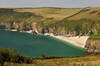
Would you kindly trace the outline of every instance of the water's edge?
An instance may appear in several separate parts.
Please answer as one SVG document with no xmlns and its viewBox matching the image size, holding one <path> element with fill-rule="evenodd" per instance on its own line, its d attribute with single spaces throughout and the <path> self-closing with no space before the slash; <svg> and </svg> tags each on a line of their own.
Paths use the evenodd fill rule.
<svg viewBox="0 0 100 66">
<path fill-rule="evenodd" d="M 63 52 L 65 52 L 68 53 L 69 51 L 72 51 L 73 53 L 71 53 L 71 56 L 74 56 L 73 54 L 75 53 L 76 55 L 75 56 L 80 56 L 81 55 L 82 56 L 86 55 L 84 53 L 86 53 L 86 50 L 82 48 L 78 47 L 71 44 L 62 40 L 59 40 L 59 39 L 50 36 L 45 36 L 45 35 L 39 35 L 47 38 L 51 40 L 44 40 L 44 41 L 47 41 L 47 43 L 44 46 L 47 45 L 47 43 L 50 43 L 48 41 L 50 41 L 50 42 L 53 41 L 54 42 L 54 41 L 59 44 L 58 45 L 54 43 L 52 44 L 51 45 L 49 44 L 48 45 L 50 45 L 52 47 L 53 44 L 55 47 L 53 49 L 55 49 L 56 52 L 53 52 L 54 55 L 52 55 L 52 52 L 51 53 L 52 49 L 51 48 L 47 48 L 47 49 L 51 49 L 47 51 L 47 50 L 43 49 L 43 48 L 41 48 L 42 46 L 39 47 L 44 50 L 44 54 L 46 53 L 47 56 L 49 56 L 50 53 L 50 56 L 54 56 L 55 55 L 55 56 L 62 56 L 64 54 L 64 56 L 68 56 L 64 53 Z M 35 52 L 37 50 L 37 51 L 40 51 L 39 49 L 37 49 L 38 48 L 38 45 L 35 47 L 33 45 L 30 45 L 31 43 L 29 45 L 26 44 L 24 44 L 27 45 L 27 47 L 26 48 L 28 48 L 28 46 L 30 46 L 29 49 L 30 49 L 31 46 L 33 46 L 31 49 L 30 53 L 29 53 L 31 56 L 30 57 L 33 57 L 33 55 L 35 56 L 34 53 L 33 53 L 33 55 L 31 55 L 32 53 L 31 52 Z M 28 53 L 24 53 L 29 50 L 27 50 L 25 48 L 23 48 L 24 45 L 22 44 L 22 47 L 21 48 L 19 48 L 20 52 L 26 56 L 28 55 Z M 25 34 L 27 38 L 27 34 L 30 35 L 30 37 L 28 36 L 29 38 L 31 38 L 32 34 L 29 33 L 26 33 L 26 32 L 18 32 L 20 34 L 21 33 L 21 34 Z M 58 46 L 58 48 L 61 48 L 61 46 L 65 46 L 65 48 L 59 49 L 56 48 L 56 46 Z M 13 31 L 8 31 L 8 32 L 11 32 L 11 33 L 14 32 L 14 33 L 18 33 Z M 69 47 L 73 49 L 71 50 L 68 49 L 68 50 L 66 48 L 69 48 Z M 76 49 L 74 53 L 74 49 Z M 35 42 L 32 40 L 33 43 Z M 16 46 L 18 46 L 16 45 L 17 43 L 15 43 Z M 80 55 L 77 54 L 78 52 Z M 31 39 L 28 39 L 30 41 Z M 61 52 L 62 54 L 59 54 Z M 23 53 L 22 50 L 24 51 Z M 37 41 L 40 42 L 38 40 Z M 19 47 L 21 46 L 19 45 Z M 21 49 L 21 48 L 23 48 L 23 49 Z M 57 55 L 56 53 L 58 53 Z M 80 54 L 80 53 L 82 53 L 82 54 Z M 18 50 L 18 47 L 17 47 Z M 67 54 L 70 55 L 70 54 Z M 61 44 L 61 43 L 63 43 Z M 5 44 L 5 45 L 7 45 Z M 60 46 L 60 45 L 62 45 Z M 32 50 L 34 50 L 32 51 Z M 65 50 L 63 51 L 63 50 Z M 81 52 L 81 51 L 83 51 Z M 2 39 L 2 38 L 1 38 Z M 40 40 L 41 41 L 41 40 Z M 23 42 L 22 42 L 23 43 Z M 26 43 L 27 43 L 27 42 Z M 37 43 L 37 42 L 36 42 Z M 64 44 L 64 45 L 63 45 Z M 12 46 L 12 45 L 11 45 Z M 47 47 L 48 47 L 48 46 Z M 34 47 L 34 48 L 33 47 Z M 36 48 L 37 47 L 37 48 Z M 33 49 L 32 48 L 33 48 Z M 35 48 L 35 49 L 34 48 Z M 56 49 L 55 48 L 56 48 Z M 21 50 L 20 49 L 21 49 Z M 25 49 L 25 50 L 24 49 Z M 25 50 L 26 50 L 26 51 Z M 69 50 L 69 51 L 68 50 Z M 43 52 L 43 51 L 42 51 Z M 76 53 L 75 52 L 76 52 Z M 83 52 L 83 53 L 82 53 Z M 37 53 L 38 54 L 38 53 Z M 40 55 L 40 54 L 39 54 Z M 48 54 L 48 55 L 47 55 Z M 37 57 L 37 56 L 36 56 Z M 39 56 L 38 57 L 39 57 Z"/>
</svg>

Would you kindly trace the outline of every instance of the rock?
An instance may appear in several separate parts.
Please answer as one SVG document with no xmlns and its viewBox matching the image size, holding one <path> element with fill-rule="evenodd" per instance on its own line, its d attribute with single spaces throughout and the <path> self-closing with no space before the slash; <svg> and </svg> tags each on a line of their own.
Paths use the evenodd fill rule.
<svg viewBox="0 0 100 66">
<path fill-rule="evenodd" d="M 87 52 L 100 52 L 100 40 L 92 40 L 88 39 L 85 46 L 85 49 L 89 51 Z"/>
</svg>

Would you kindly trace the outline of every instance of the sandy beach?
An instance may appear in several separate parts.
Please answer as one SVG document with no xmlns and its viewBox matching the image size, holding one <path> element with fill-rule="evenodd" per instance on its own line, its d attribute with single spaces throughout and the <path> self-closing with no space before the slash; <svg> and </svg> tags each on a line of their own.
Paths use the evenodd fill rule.
<svg viewBox="0 0 100 66">
<path fill-rule="evenodd" d="M 84 48 L 85 45 L 87 40 L 89 37 L 90 36 L 84 36 L 78 37 L 80 36 L 72 37 L 66 37 L 58 35 L 56 36 L 51 33 L 46 33 L 43 35 L 48 35 L 55 38 L 66 41 L 67 42 L 79 47 Z"/>
</svg>

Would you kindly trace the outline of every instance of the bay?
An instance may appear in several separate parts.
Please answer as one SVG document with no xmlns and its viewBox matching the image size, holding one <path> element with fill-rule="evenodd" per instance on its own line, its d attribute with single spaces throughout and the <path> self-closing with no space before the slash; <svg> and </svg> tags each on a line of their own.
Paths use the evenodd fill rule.
<svg viewBox="0 0 100 66">
<path fill-rule="evenodd" d="M 21 32 L 5 31 L 0 31 L 0 46 L 6 47 L 8 48 L 12 48 L 21 54 L 25 56 L 32 57 L 40 57 L 41 54 L 43 54 L 47 56 L 84 56 L 86 53 L 87 52 L 83 49 L 75 46 L 71 44 L 55 38 L 47 36 L 41 35 L 34 35 L 27 33 Z"/>
</svg>

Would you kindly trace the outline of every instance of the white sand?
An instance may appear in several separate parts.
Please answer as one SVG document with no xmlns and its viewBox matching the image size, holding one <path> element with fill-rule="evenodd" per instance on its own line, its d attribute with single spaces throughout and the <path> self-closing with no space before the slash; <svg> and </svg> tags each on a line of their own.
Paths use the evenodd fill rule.
<svg viewBox="0 0 100 66">
<path fill-rule="evenodd" d="M 12 31 L 18 31 L 15 29 L 11 29 L 13 30 L 9 30 Z"/>
<path fill-rule="evenodd" d="M 85 45 L 87 40 L 89 37 L 90 36 L 84 36 L 78 37 L 80 36 L 73 37 L 69 37 L 59 36 L 55 36 L 51 33 L 47 33 L 43 35 L 48 35 L 58 39 L 63 40 L 72 44 L 79 47 L 84 48 Z"/>
<path fill-rule="evenodd" d="M 32 33 L 32 30 L 28 30 L 30 31 L 19 31 L 21 32 Z M 13 30 L 9 30 L 12 31 L 17 32 L 17 30 L 15 29 L 11 29 Z"/>
<path fill-rule="evenodd" d="M 32 33 L 32 30 L 28 30 L 30 31 L 22 31 L 28 33 Z"/>
</svg>

